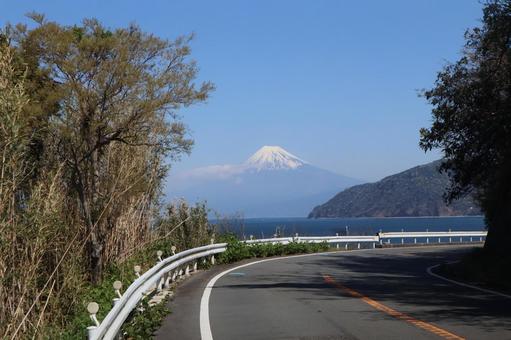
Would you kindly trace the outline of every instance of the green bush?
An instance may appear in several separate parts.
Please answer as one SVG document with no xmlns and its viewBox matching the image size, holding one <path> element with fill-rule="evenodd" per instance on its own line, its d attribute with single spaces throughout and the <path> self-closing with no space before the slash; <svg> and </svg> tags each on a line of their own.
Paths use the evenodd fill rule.
<svg viewBox="0 0 511 340">
<path fill-rule="evenodd" d="M 238 240 L 234 234 L 227 234 L 221 236 L 218 241 L 228 243 L 226 251 L 218 256 L 219 263 L 231 263 L 250 258 L 262 258 L 267 257 L 320 252 L 329 250 L 329 246 L 326 242 L 318 243 L 302 243 L 292 242 L 288 244 L 273 244 L 269 243 L 257 244 L 247 244 Z"/>
</svg>

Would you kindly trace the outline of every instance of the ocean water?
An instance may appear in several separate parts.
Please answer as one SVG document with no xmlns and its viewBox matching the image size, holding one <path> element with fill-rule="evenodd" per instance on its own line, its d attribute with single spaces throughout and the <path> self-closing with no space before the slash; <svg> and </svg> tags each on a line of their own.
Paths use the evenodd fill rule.
<svg viewBox="0 0 511 340">
<path fill-rule="evenodd" d="M 409 231 L 462 231 L 485 230 L 485 224 L 483 216 L 463 216 L 461 217 L 449 217 L 387 218 L 343 218 L 321 219 L 293 218 L 253 218 L 235 221 L 227 225 L 224 223 L 218 223 L 218 230 L 222 232 L 226 231 L 233 232 L 243 238 L 252 235 L 256 238 L 272 237 L 277 231 L 283 236 L 291 236 L 297 233 L 302 236 L 323 236 L 339 234 L 340 235 L 374 235 L 380 231 L 386 232 Z"/>
</svg>

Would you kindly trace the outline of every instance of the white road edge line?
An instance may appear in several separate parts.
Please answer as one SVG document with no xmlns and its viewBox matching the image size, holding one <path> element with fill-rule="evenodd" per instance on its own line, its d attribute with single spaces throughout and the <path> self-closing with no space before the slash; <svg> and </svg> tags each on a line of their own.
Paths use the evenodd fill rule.
<svg viewBox="0 0 511 340">
<path fill-rule="evenodd" d="M 307 254 L 295 255 L 265 259 L 252 262 L 231 268 L 218 274 L 208 282 L 201 297 L 200 310 L 200 326 L 201 340 L 213 340 L 209 316 L 209 301 L 212 290 L 215 284 L 221 277 L 230 272 L 238 269 L 260 263 L 277 260 L 300 257 L 325 255 L 334 254 L 344 254 L 356 252 L 375 251 L 393 249 L 402 249 L 400 248 L 371 248 L 367 249 L 363 249 L 346 251 L 342 251 L 344 250 Z M 429 248 L 427 249 L 447 247 L 445 245 L 439 246 L 434 245 L 426 247 L 422 246 L 418 246 L 404 247 L 404 249 Z"/>
<path fill-rule="evenodd" d="M 483 288 L 465 283 L 450 279 L 435 273 L 432 270 L 440 266 L 442 264 L 437 264 L 427 268 L 426 272 L 430 275 L 445 281 L 461 286 L 474 289 L 477 290 L 487 293 L 503 297 L 509 299 L 511 299 L 511 295 L 509 295 L 488 289 Z M 453 263 L 455 262 L 451 262 L 449 263 Z M 459 261 L 454 261 L 457 262 Z"/>
</svg>

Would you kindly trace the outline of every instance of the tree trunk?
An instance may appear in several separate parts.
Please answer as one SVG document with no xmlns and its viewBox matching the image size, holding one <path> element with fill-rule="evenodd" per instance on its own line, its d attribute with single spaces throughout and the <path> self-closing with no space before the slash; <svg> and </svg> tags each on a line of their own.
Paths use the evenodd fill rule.
<svg viewBox="0 0 511 340">
<path fill-rule="evenodd" d="M 488 228 L 488 234 L 485 242 L 484 249 L 489 253 L 497 255 L 508 255 L 511 244 L 511 193 L 505 193 L 505 194 L 497 196 L 497 199 L 493 199 L 491 203 L 487 204 L 485 209 Z"/>
</svg>

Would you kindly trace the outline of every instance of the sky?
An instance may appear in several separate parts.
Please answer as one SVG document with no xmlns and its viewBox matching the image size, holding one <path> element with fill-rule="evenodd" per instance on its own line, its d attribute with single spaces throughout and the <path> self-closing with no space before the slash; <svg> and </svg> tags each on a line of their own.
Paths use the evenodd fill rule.
<svg viewBox="0 0 511 340">
<path fill-rule="evenodd" d="M 32 11 L 44 13 L 48 19 L 64 24 L 76 24 L 86 17 L 96 17 L 111 29 L 135 22 L 144 30 L 170 40 L 193 32 L 192 55 L 200 67 L 198 81 L 211 80 L 217 87 L 207 102 L 181 111 L 183 119 L 190 129 L 195 145 L 192 153 L 173 166 L 173 171 L 180 172 L 207 165 L 241 163 L 263 145 L 278 145 L 317 166 L 348 176 L 371 181 L 442 157 L 439 151 L 425 153 L 418 146 L 420 128 L 431 125 L 431 108 L 418 94 L 421 89 L 432 87 L 438 71 L 448 62 L 458 60 L 464 42 L 463 35 L 466 29 L 479 25 L 482 5 L 478 0 L 417 0 L 359 1 L 329 0 L 301 1 L 295 0 L 221 1 L 131 1 L 0 0 L 0 24 L 26 22 L 25 13 Z"/>
</svg>

